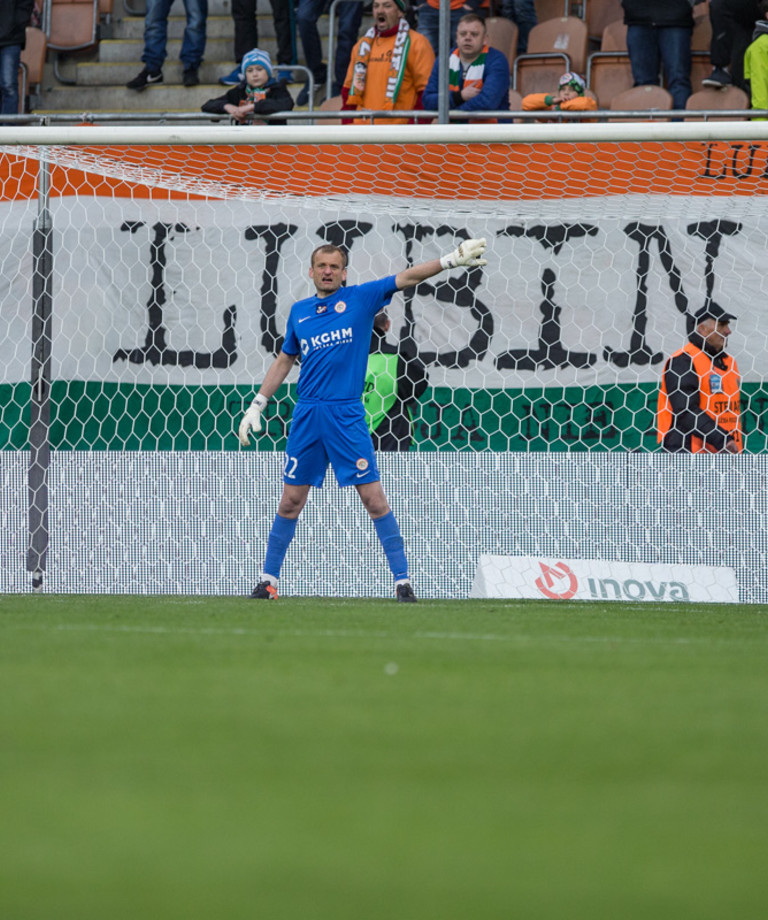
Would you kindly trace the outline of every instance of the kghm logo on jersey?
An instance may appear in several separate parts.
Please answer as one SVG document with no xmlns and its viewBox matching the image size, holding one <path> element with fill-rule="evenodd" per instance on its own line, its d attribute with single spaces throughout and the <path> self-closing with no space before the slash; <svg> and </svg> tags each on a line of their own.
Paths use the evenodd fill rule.
<svg viewBox="0 0 768 920">
<path fill-rule="evenodd" d="M 364 458 L 359 458 L 356 462 L 356 466 L 358 470 L 363 471 L 367 470 L 369 465 L 368 461 Z"/>
<path fill-rule="evenodd" d="M 315 336 L 311 336 L 307 339 L 303 338 L 300 341 L 300 347 L 302 355 L 306 356 L 310 350 L 319 349 L 335 346 L 341 344 L 350 344 L 353 340 L 353 334 L 351 326 L 343 329 L 329 331 Z"/>
<path fill-rule="evenodd" d="M 335 312 L 340 314 L 346 311 L 347 306 L 344 301 L 339 301 L 334 308 Z"/>
</svg>

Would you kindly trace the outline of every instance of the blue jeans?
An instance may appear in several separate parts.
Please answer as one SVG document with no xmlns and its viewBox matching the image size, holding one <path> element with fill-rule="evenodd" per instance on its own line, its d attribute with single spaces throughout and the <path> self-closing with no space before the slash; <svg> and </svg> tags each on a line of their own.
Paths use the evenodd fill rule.
<svg viewBox="0 0 768 920">
<path fill-rule="evenodd" d="M 417 7 L 418 19 L 417 31 L 427 37 L 437 57 L 439 52 L 439 10 L 424 2 Z M 451 50 L 456 46 L 456 31 L 459 20 L 469 12 L 476 12 L 480 0 L 466 0 L 465 6 L 469 8 L 461 7 L 450 12 L 450 38 L 449 42 Z"/>
<path fill-rule="evenodd" d="M 0 47 L 0 114 L 19 114 L 19 66 L 21 49 L 20 45 L 7 45 Z"/>
<path fill-rule="evenodd" d="M 518 33 L 517 54 L 526 53 L 529 33 L 537 23 L 537 17 L 535 9 L 535 0 L 501 0 L 501 15 L 518 25 Z"/>
<path fill-rule="evenodd" d="M 663 64 L 666 86 L 673 98 L 674 109 L 684 109 L 687 100 L 691 93 L 691 29 L 683 27 L 658 27 L 639 25 L 629 25 L 627 33 L 627 42 L 633 78 L 635 85 L 659 84 L 660 65 Z"/>
<path fill-rule="evenodd" d="M 168 15 L 174 0 L 147 0 L 147 7 L 144 30 L 144 48 L 142 60 L 150 71 L 160 71 L 166 55 Z M 184 0 L 186 15 L 186 23 L 180 56 L 184 68 L 199 67 L 202 60 L 206 42 L 206 23 L 208 12 L 208 0 Z"/>
<path fill-rule="evenodd" d="M 357 40 L 363 13 L 363 2 L 343 2 L 338 4 L 335 14 L 338 27 L 335 40 L 333 95 L 338 95 L 345 80 L 352 48 Z M 296 22 L 304 53 L 306 65 L 311 71 L 317 83 L 322 83 L 328 74 L 323 60 L 323 50 L 317 26 L 317 21 L 324 10 L 327 0 L 299 0 L 296 12 Z"/>
</svg>

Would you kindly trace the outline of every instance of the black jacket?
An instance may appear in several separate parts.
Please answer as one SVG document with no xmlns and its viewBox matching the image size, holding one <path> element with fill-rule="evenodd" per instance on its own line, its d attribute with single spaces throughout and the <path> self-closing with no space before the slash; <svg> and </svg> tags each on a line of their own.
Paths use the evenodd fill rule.
<svg viewBox="0 0 768 920">
<path fill-rule="evenodd" d="M 31 19 L 34 0 L 0 0 L 0 47 L 19 45 L 23 49 L 25 45 L 26 35 L 25 30 Z"/>
<path fill-rule="evenodd" d="M 624 9 L 624 22 L 628 25 L 642 25 L 660 27 L 676 27 L 693 28 L 692 0 L 622 0 L 622 5 Z"/>
<path fill-rule="evenodd" d="M 294 106 L 294 101 L 284 81 L 278 81 L 268 86 L 265 98 L 254 105 L 253 117 L 258 119 L 260 115 L 265 115 L 292 110 Z M 245 81 L 230 89 L 225 95 L 207 101 L 201 108 L 203 112 L 214 114 L 226 114 L 225 109 L 226 104 L 238 106 L 247 100 L 245 88 Z M 276 119 L 268 122 L 268 124 L 285 125 L 287 120 Z"/>
</svg>

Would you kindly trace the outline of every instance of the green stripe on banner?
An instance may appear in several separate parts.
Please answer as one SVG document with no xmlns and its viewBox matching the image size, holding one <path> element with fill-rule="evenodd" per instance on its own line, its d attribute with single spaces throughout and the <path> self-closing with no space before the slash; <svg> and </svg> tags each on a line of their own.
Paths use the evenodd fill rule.
<svg viewBox="0 0 768 920">
<path fill-rule="evenodd" d="M 651 451 L 657 449 L 654 425 L 658 389 L 654 384 L 583 387 L 507 389 L 454 389 L 443 387 L 426 389 L 414 417 L 414 439 L 420 451 Z M 51 441 L 54 450 L 143 451 L 239 450 L 236 432 L 238 421 L 254 395 L 253 388 L 226 386 L 151 386 L 58 380 L 52 386 Z M 19 450 L 28 448 L 30 384 L 0 384 L 0 450 Z M 768 389 L 758 384 L 744 384 L 746 449 L 751 453 L 768 452 Z M 295 386 L 281 388 L 269 405 L 266 429 L 254 442 L 259 450 L 283 450 L 295 398 Z"/>
</svg>

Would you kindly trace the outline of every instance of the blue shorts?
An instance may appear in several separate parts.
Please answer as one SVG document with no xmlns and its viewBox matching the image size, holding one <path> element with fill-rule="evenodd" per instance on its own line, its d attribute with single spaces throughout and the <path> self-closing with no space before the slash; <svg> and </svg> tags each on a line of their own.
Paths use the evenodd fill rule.
<svg viewBox="0 0 768 920">
<path fill-rule="evenodd" d="M 332 403 L 304 400 L 295 405 L 286 450 L 283 481 L 290 485 L 308 485 L 319 488 L 323 484 L 328 464 L 332 465 L 339 486 L 359 485 L 380 480 L 372 441 L 365 419 L 363 404 L 360 400 Z"/>
</svg>

